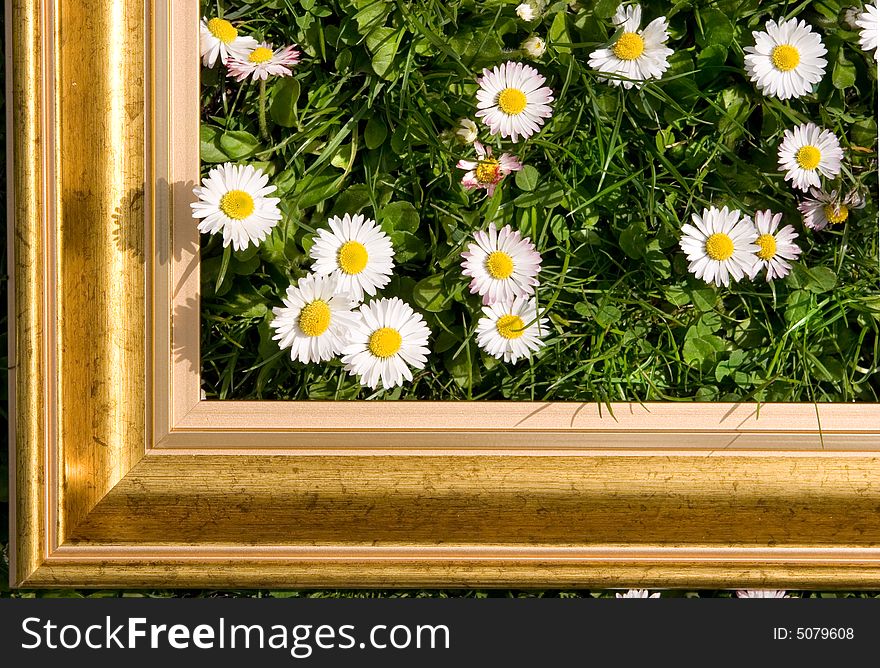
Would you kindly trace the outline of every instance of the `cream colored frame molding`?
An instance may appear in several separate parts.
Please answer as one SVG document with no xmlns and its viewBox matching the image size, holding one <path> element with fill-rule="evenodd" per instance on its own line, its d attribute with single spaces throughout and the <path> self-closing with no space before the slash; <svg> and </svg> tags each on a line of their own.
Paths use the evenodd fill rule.
<svg viewBox="0 0 880 668">
<path fill-rule="evenodd" d="M 880 405 L 776 404 L 619 404 L 608 407 L 568 403 L 205 402 L 198 395 L 198 237 L 188 209 L 198 172 L 198 2 L 192 0 L 13 0 L 6 4 L 9 78 L 10 246 L 14 257 L 11 444 L 13 512 L 12 582 L 17 586 L 236 587 L 443 586 L 877 587 L 880 581 Z"/>
</svg>

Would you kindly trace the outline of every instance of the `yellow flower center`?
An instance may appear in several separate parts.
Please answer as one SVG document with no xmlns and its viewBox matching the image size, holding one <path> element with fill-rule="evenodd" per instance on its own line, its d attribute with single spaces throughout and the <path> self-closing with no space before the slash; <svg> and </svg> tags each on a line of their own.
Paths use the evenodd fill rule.
<svg viewBox="0 0 880 668">
<path fill-rule="evenodd" d="M 395 329 L 388 327 L 383 327 L 373 332 L 369 339 L 368 346 L 371 353 L 376 357 L 383 359 L 389 358 L 398 352 L 402 343 L 402 338 L 399 332 Z"/>
<path fill-rule="evenodd" d="M 337 256 L 337 261 L 340 268 L 344 272 L 351 275 L 360 273 L 366 267 L 368 260 L 368 254 L 364 245 L 356 241 L 346 241 L 339 249 Z"/>
<path fill-rule="evenodd" d="M 819 165 L 821 158 L 821 152 L 815 146 L 809 145 L 805 145 L 798 150 L 795 157 L 798 165 L 805 170 L 813 170 Z"/>
<path fill-rule="evenodd" d="M 527 102 L 526 96 L 521 90 L 514 88 L 507 88 L 502 90 L 498 97 L 498 106 L 503 112 L 509 115 L 515 115 L 519 114 L 526 108 Z"/>
<path fill-rule="evenodd" d="M 236 38 L 238 34 L 237 30 L 230 22 L 220 18 L 211 18 L 207 24 L 208 28 L 212 35 L 227 45 L 233 42 Z"/>
<path fill-rule="evenodd" d="M 775 47 L 771 53 L 771 60 L 776 69 L 783 72 L 787 72 L 796 68 L 800 62 L 800 55 L 797 48 L 788 44 L 784 44 Z"/>
<path fill-rule="evenodd" d="M 524 324 L 521 318 L 515 315 L 508 314 L 499 318 L 496 322 L 496 328 L 500 336 L 507 339 L 513 339 L 520 338 L 524 332 Z"/>
<path fill-rule="evenodd" d="M 840 204 L 836 207 L 833 205 L 829 204 L 824 206 L 824 210 L 825 216 L 829 223 L 836 224 L 845 222 L 848 218 L 849 211 L 847 206 Z"/>
<path fill-rule="evenodd" d="M 479 162 L 476 168 L 475 173 L 476 178 L 479 183 L 484 184 L 494 183 L 498 176 L 500 168 L 500 164 L 498 160 L 492 159 L 487 159 Z"/>
<path fill-rule="evenodd" d="M 705 249 L 708 256 L 715 260 L 724 261 L 730 258 L 734 252 L 734 245 L 732 240 L 727 234 L 721 233 L 715 233 L 708 237 L 705 245 Z"/>
<path fill-rule="evenodd" d="M 230 218 L 236 220 L 242 220 L 248 218 L 254 211 L 254 201 L 252 196 L 247 192 L 240 190 L 230 190 L 221 197 L 219 205 L 220 210 Z"/>
<path fill-rule="evenodd" d="M 618 59 L 629 61 L 634 60 L 640 57 L 644 51 L 644 40 L 639 34 L 632 32 L 624 32 L 612 48 L 613 53 Z"/>
<path fill-rule="evenodd" d="M 759 247 L 757 254 L 758 257 L 763 260 L 770 260 L 775 256 L 777 247 L 776 238 L 771 234 L 763 234 L 757 238 L 756 242 Z"/>
<path fill-rule="evenodd" d="M 490 276 L 495 279 L 506 279 L 510 277 L 514 269 L 514 264 L 510 255 L 501 251 L 494 251 L 488 255 L 485 263 L 486 269 Z"/>
<path fill-rule="evenodd" d="M 261 46 L 254 49 L 249 55 L 249 60 L 251 63 L 258 64 L 264 63 L 270 60 L 273 55 L 273 51 L 266 47 Z"/>
<path fill-rule="evenodd" d="M 303 307 L 300 313 L 298 321 L 299 327 L 306 336 L 313 337 L 319 336 L 327 330 L 331 321 L 331 310 L 329 304 L 322 300 L 316 300 Z"/>
</svg>

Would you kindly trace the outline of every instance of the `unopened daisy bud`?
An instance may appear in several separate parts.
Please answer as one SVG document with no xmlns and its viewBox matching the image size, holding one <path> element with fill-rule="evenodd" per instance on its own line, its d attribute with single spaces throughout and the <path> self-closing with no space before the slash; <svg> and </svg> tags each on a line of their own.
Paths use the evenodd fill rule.
<svg viewBox="0 0 880 668">
<path fill-rule="evenodd" d="M 528 57 L 535 59 L 540 58 L 545 53 L 547 45 L 545 40 L 535 35 L 533 35 L 526 39 L 521 45 L 521 49 Z"/>
<path fill-rule="evenodd" d="M 546 5 L 546 0 L 529 0 L 517 6 L 516 12 L 520 19 L 524 21 L 533 21 L 541 16 Z"/>
<path fill-rule="evenodd" d="M 856 21 L 861 13 L 861 9 L 857 7 L 849 7 L 844 13 L 842 23 L 851 29 L 857 31 L 861 27 L 856 22 Z"/>
<path fill-rule="evenodd" d="M 455 133 L 458 140 L 463 144 L 473 144 L 478 137 L 478 127 L 471 119 L 463 118 L 459 122 L 459 127 Z"/>
</svg>

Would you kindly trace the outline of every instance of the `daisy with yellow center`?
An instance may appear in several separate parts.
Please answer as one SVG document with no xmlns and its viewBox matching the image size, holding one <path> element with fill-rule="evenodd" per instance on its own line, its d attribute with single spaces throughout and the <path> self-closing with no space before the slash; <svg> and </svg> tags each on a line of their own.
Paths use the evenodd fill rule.
<svg viewBox="0 0 880 668">
<path fill-rule="evenodd" d="M 798 236 L 791 224 L 779 229 L 782 213 L 774 213 L 768 209 L 755 214 L 754 225 L 757 236 L 755 243 L 758 247 L 755 257 L 755 262 L 749 273 L 749 277 L 753 280 L 762 269 L 766 270 L 766 280 L 770 281 L 776 278 L 783 278 L 789 273 L 790 269 L 789 261 L 797 259 L 801 253 L 801 249 L 793 242 Z"/>
<path fill-rule="evenodd" d="M 334 216 L 328 220 L 329 229 L 319 229 L 309 254 L 315 261 L 312 271 L 321 275 L 335 275 L 339 281 L 339 291 L 351 294 L 355 302 L 363 301 L 365 293 L 371 296 L 388 284 L 392 271 L 394 254 L 391 240 L 374 221 L 359 214 L 354 215 L 346 214 L 341 218 Z"/>
<path fill-rule="evenodd" d="M 518 297 L 510 301 L 500 301 L 482 308 L 483 315 L 477 323 L 477 342 L 480 348 L 490 355 L 507 363 L 514 363 L 540 349 L 543 345 L 542 336 L 548 332 L 548 318 L 539 318 L 535 298 Z"/>
<path fill-rule="evenodd" d="M 236 55 L 229 60 L 228 67 L 229 75 L 240 81 L 250 77 L 254 80 L 267 80 L 268 76 L 291 76 L 293 72 L 290 67 L 300 62 L 300 52 L 295 45 L 288 46 L 273 50 L 271 44 L 261 43 L 242 55 Z"/>
<path fill-rule="evenodd" d="M 268 184 L 268 176 L 257 168 L 227 163 L 213 168 L 199 186 L 192 191 L 200 200 L 191 204 L 194 218 L 201 219 L 198 228 L 200 232 L 212 234 L 222 232 L 224 248 L 232 243 L 234 250 L 243 250 L 252 243 L 258 244 L 264 240 L 282 217 L 278 206 L 279 198 L 265 196 L 276 190 L 276 186 Z"/>
<path fill-rule="evenodd" d="M 490 130 L 491 134 L 510 139 L 514 142 L 525 139 L 538 132 L 546 119 L 552 117 L 553 90 L 543 85 L 546 80 L 534 67 L 517 62 L 509 61 L 492 69 L 484 69 L 482 75 L 478 80 L 479 89 L 477 93 L 478 110 L 476 114 Z"/>
<path fill-rule="evenodd" d="M 793 19 L 779 22 L 772 20 L 766 22 L 765 31 L 754 31 L 755 46 L 745 47 L 745 68 L 751 79 L 763 94 L 781 99 L 798 98 L 811 92 L 824 76 L 827 61 L 822 57 L 828 53 L 820 38 L 804 20 Z"/>
<path fill-rule="evenodd" d="M 627 6 L 622 4 L 617 8 L 613 21 L 618 34 L 613 43 L 590 53 L 589 66 L 603 75 L 610 75 L 598 79 L 614 85 L 621 85 L 627 89 L 637 86 L 650 79 L 660 79 L 669 66 L 668 59 L 674 51 L 665 46 L 668 36 L 668 23 L 664 17 L 656 18 L 647 25 L 644 30 L 640 29 L 642 11 L 640 5 L 636 4 Z"/>
<path fill-rule="evenodd" d="M 523 166 L 517 158 L 507 153 L 502 154 L 499 158 L 494 158 L 491 147 L 485 146 L 478 141 L 474 141 L 473 145 L 477 155 L 478 160 L 460 160 L 457 164 L 457 168 L 468 170 L 462 178 L 462 184 L 467 190 L 485 189 L 489 198 L 493 195 L 496 187 L 504 177 L 513 172 L 521 170 Z"/>
<path fill-rule="evenodd" d="M 423 369 L 427 360 L 429 331 L 422 316 L 414 311 L 410 306 L 397 297 L 389 299 L 379 299 L 360 306 L 358 319 L 351 331 L 351 341 L 342 351 L 342 361 L 350 374 L 358 375 L 362 385 L 375 389 L 380 385 L 387 390 L 413 379 L 411 368 Z"/>
<path fill-rule="evenodd" d="M 840 225 L 848 220 L 852 210 L 863 208 L 865 204 L 865 200 L 857 190 L 852 190 L 844 196 L 837 190 L 826 192 L 813 187 L 810 191 L 810 196 L 800 203 L 798 207 L 802 215 L 805 226 L 816 231 L 824 229 L 828 225 Z"/>
<path fill-rule="evenodd" d="M 731 277 L 737 282 L 749 273 L 755 262 L 755 254 L 762 249 L 755 243 L 758 235 L 750 218 L 742 218 L 738 210 L 729 210 L 726 206 L 720 209 L 713 207 L 704 210 L 702 215 L 692 214 L 692 224 L 683 224 L 680 245 L 690 263 L 688 268 L 696 277 L 719 286 L 729 286 Z"/>
<path fill-rule="evenodd" d="M 276 332 L 273 337 L 281 349 L 290 349 L 291 359 L 304 363 L 320 362 L 329 360 L 340 354 L 349 340 L 350 333 L 360 320 L 358 314 L 352 311 L 355 305 L 347 294 L 337 293 L 338 282 L 336 276 L 321 276 L 310 274 L 289 287 L 283 300 L 284 306 L 272 309 L 275 316 L 270 325 Z"/>
<path fill-rule="evenodd" d="M 227 20 L 215 17 L 209 20 L 203 16 L 200 27 L 200 52 L 203 64 L 208 67 L 213 67 L 218 59 L 226 66 L 230 57 L 244 57 L 249 51 L 257 46 L 257 41 L 251 36 L 240 36 L 237 29 Z"/>
<path fill-rule="evenodd" d="M 462 261 L 463 275 L 471 277 L 470 288 L 471 293 L 482 295 L 483 304 L 492 304 L 499 301 L 510 303 L 517 297 L 526 297 L 533 294 L 538 282 L 537 275 L 540 270 L 542 258 L 528 237 L 522 238 L 519 231 L 514 231 L 508 224 L 498 231 L 494 223 L 490 223 L 486 232 L 480 230 L 474 234 L 474 243 L 469 244 L 466 251 L 462 253 Z"/>
<path fill-rule="evenodd" d="M 785 181 L 791 181 L 795 188 L 805 191 L 811 188 L 821 188 L 820 175 L 830 179 L 840 174 L 843 153 L 839 140 L 832 132 L 820 128 L 812 123 L 806 123 L 786 131 L 778 150 L 779 167 L 786 172 Z"/>
</svg>

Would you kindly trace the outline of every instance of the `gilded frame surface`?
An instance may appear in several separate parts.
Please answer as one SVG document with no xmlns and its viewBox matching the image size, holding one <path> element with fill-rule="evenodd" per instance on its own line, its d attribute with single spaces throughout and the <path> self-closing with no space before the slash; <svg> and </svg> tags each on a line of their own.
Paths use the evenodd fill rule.
<svg viewBox="0 0 880 668">
<path fill-rule="evenodd" d="M 11 0 L 6 4 L 9 81 L 10 248 L 13 258 L 11 371 L 12 579 L 15 586 L 209 586 L 213 587 L 446 586 L 877 587 L 880 577 L 880 406 L 864 404 L 619 404 L 607 407 L 566 403 L 308 403 L 204 402 L 198 392 L 198 238 L 187 208 L 198 171 L 197 0 Z"/>
</svg>

